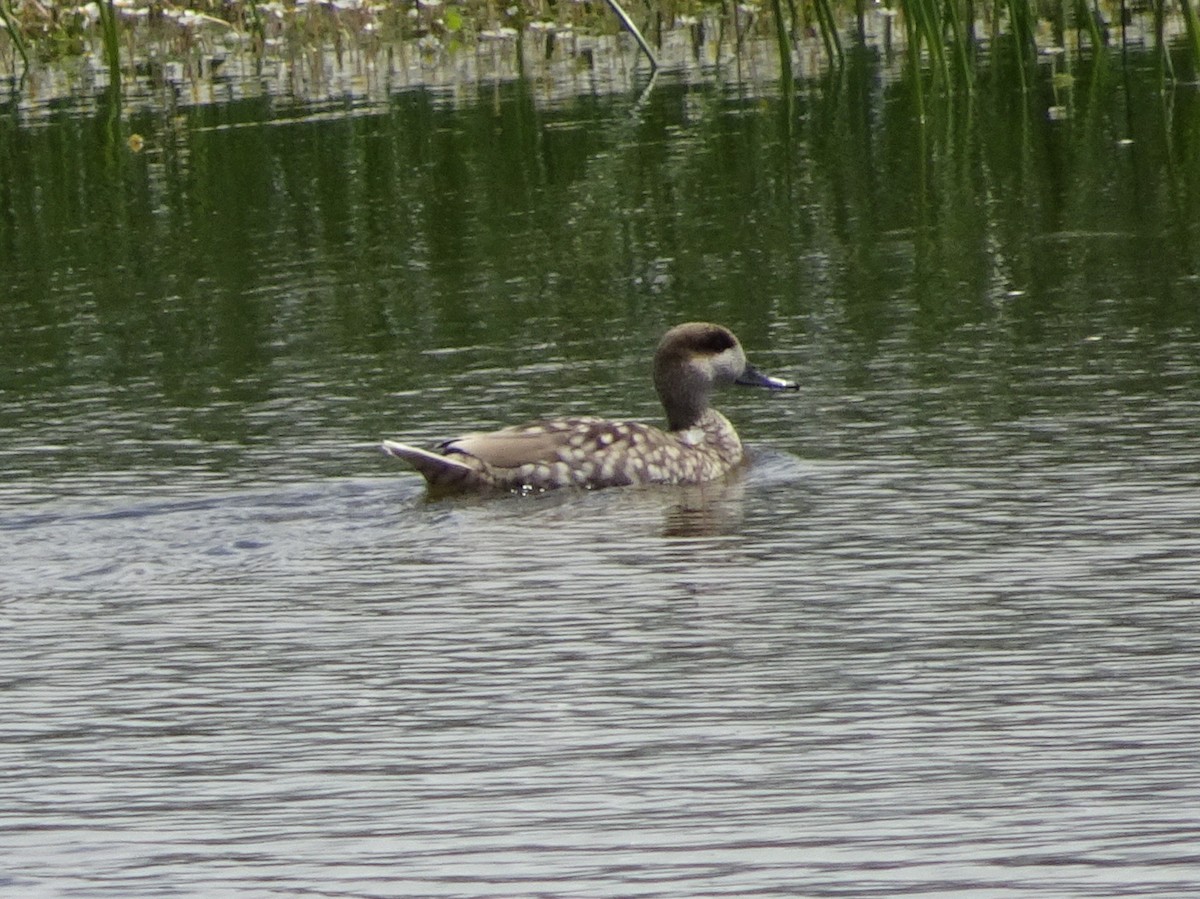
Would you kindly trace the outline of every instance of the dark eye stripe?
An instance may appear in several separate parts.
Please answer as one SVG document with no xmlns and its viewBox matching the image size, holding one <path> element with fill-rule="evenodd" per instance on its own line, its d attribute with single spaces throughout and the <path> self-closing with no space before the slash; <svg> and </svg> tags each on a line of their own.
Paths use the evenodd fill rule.
<svg viewBox="0 0 1200 899">
<path fill-rule="evenodd" d="M 735 345 L 735 340 L 730 332 L 724 329 L 714 328 L 700 336 L 697 343 L 699 349 L 716 354 L 731 348 Z"/>
</svg>

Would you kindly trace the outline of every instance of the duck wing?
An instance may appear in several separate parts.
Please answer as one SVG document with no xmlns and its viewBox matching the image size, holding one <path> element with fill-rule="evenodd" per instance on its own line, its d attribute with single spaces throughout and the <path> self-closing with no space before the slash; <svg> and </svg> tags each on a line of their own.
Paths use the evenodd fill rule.
<svg viewBox="0 0 1200 899">
<path fill-rule="evenodd" d="M 647 478 L 638 476 L 647 463 L 635 458 L 630 469 L 625 464 L 627 452 L 655 452 L 656 444 L 668 437 L 649 425 L 590 417 L 541 421 L 491 432 L 472 433 L 444 442 L 430 451 L 391 441 L 383 441 L 384 450 L 408 463 L 426 478 L 431 487 L 461 490 L 496 488 L 515 490 L 533 489 L 540 490 L 564 486 L 598 487 L 626 484 Z"/>
<path fill-rule="evenodd" d="M 460 454 L 473 457 L 496 469 L 512 469 L 529 464 L 551 463 L 559 460 L 562 450 L 570 445 L 571 436 L 589 423 L 578 419 L 549 422 L 542 422 L 487 432 L 468 434 L 442 444 L 437 448 L 448 455 Z"/>
</svg>

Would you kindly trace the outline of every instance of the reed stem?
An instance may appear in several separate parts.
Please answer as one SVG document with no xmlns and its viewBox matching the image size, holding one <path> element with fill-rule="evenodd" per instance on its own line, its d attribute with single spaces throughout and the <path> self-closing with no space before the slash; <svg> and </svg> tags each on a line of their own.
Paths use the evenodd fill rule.
<svg viewBox="0 0 1200 899">
<path fill-rule="evenodd" d="M 24 37 L 11 9 L 11 0 L 0 0 L 0 19 L 7 30 L 9 36 L 22 60 L 23 68 L 23 76 L 28 73 L 30 66 L 30 60 Z"/>
<path fill-rule="evenodd" d="M 652 71 L 657 71 L 659 64 L 653 51 L 635 23 L 617 0 L 605 0 L 621 21 L 624 27 L 632 34 L 649 61 Z"/>
<path fill-rule="evenodd" d="M 830 0 L 813 0 L 815 10 L 822 39 L 828 56 L 831 62 L 841 65 L 844 58 L 844 53 L 834 13 Z"/>
<path fill-rule="evenodd" d="M 109 69 L 111 83 L 119 89 L 121 80 L 119 39 L 117 28 L 117 18 L 113 0 L 97 0 L 102 36 L 103 54 Z"/>
<path fill-rule="evenodd" d="M 1192 0 L 1180 0 L 1185 26 L 1189 41 L 1194 65 L 1200 67 L 1200 20 Z"/>
<path fill-rule="evenodd" d="M 781 71 L 781 85 L 786 95 L 790 95 L 794 87 L 794 79 L 791 55 L 791 44 L 783 14 L 781 0 L 771 0 L 776 29 L 776 35 L 778 43 Z"/>
</svg>

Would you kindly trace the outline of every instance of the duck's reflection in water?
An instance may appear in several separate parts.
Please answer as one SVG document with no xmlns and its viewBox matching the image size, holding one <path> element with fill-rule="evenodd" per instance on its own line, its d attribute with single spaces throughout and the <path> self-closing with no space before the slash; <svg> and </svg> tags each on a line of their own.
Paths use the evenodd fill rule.
<svg viewBox="0 0 1200 899">
<path fill-rule="evenodd" d="M 740 532 L 744 514 L 744 501 L 746 489 L 746 471 L 740 469 L 720 479 L 700 484 L 672 488 L 672 502 L 666 506 L 661 534 L 665 537 L 678 538 L 718 536 Z"/>
</svg>

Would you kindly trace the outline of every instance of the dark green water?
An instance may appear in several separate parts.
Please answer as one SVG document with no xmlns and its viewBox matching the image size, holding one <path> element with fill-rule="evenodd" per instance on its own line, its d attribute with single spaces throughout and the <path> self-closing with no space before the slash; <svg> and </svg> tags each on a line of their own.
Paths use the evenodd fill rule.
<svg viewBox="0 0 1200 899">
<path fill-rule="evenodd" d="M 293 472 L 375 474 L 378 459 L 340 448 L 396 431 L 417 437 L 569 407 L 656 414 L 638 365 L 665 327 L 688 318 L 718 319 L 798 372 L 821 409 L 846 391 L 903 383 L 912 390 L 903 407 L 863 412 L 925 421 L 939 415 L 1014 421 L 1044 403 L 1083 414 L 1114 391 L 1161 395 L 1183 386 L 1198 318 L 1197 231 L 1200 221 L 1200 112 L 1190 87 L 1164 91 L 1152 66 L 1083 68 L 1061 121 L 1049 120 L 1050 87 L 1023 100 L 1009 72 L 985 76 L 973 106 L 929 97 L 923 129 L 907 84 L 884 84 L 869 59 L 855 61 L 843 79 L 803 86 L 791 118 L 746 85 L 658 83 L 644 98 L 599 95 L 544 109 L 521 83 L 481 90 L 475 105 L 419 92 L 396 95 L 385 108 L 287 108 L 268 99 L 134 116 L 122 133 L 112 130 L 103 107 L 90 115 L 69 107 L 28 128 L 12 111 L 0 122 L 0 288 L 6 470 L 36 498 L 85 470 L 214 472 L 244 480 L 285 474 L 271 454 L 280 441 L 301 441 L 315 450 L 288 463 Z M 777 434 L 787 449 L 818 458 L 867 451 L 839 427 L 846 410 L 808 411 L 812 426 Z M 147 141 L 138 155 L 122 139 L 135 131 Z"/>
<path fill-rule="evenodd" d="M 135 104 L 119 127 L 103 100 L 0 115 L 0 617 L 0 764 L 0 888 L 95 895 L 336 892 L 340 895 L 924 895 L 1178 895 L 1200 889 L 1195 863 L 1200 553 L 1200 99 L 1194 85 L 1163 84 L 1152 56 L 1078 63 L 1072 87 L 1040 77 L 1027 95 L 1004 64 L 985 69 L 972 102 L 914 91 L 864 52 L 841 75 L 801 84 L 789 109 L 773 84 L 662 76 L 640 96 L 597 94 L 547 104 L 531 83 L 394 94 L 384 103 L 302 105 L 265 97 L 209 106 Z M 521 499 L 422 502 L 419 480 L 377 452 L 381 436 L 422 442 L 551 413 L 658 418 L 648 358 L 664 329 L 689 318 L 729 324 L 760 368 L 802 381 L 800 396 L 727 395 L 720 403 L 757 455 L 742 481 L 714 491 L 615 491 Z"/>
</svg>

